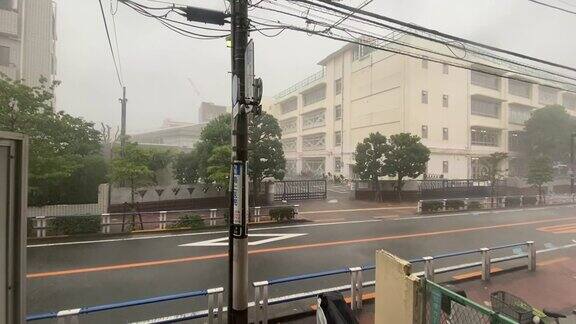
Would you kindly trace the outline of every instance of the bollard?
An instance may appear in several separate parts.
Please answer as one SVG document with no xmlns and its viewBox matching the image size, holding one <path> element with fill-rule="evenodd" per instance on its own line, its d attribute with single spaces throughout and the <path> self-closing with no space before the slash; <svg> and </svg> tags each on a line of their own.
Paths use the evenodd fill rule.
<svg viewBox="0 0 576 324">
<path fill-rule="evenodd" d="M 483 202 L 484 208 L 487 208 L 489 206 L 491 208 L 492 208 L 492 205 L 491 204 L 489 205 L 489 197 L 484 197 L 484 204 Z"/>
<path fill-rule="evenodd" d="M 266 324 L 268 319 L 268 285 L 269 287 L 268 281 L 261 281 L 259 282 L 254 282 L 253 285 L 255 289 L 255 300 L 256 314 L 255 323 L 259 323 Z"/>
<path fill-rule="evenodd" d="M 78 324 L 79 322 L 79 314 L 81 310 L 81 308 L 77 308 L 75 309 L 71 309 L 58 311 L 57 314 L 57 324 Z"/>
<path fill-rule="evenodd" d="M 295 204 L 297 205 L 293 205 L 294 211 L 294 219 L 297 219 L 298 218 L 299 210 L 299 204 Z"/>
<path fill-rule="evenodd" d="M 536 269 L 536 250 L 535 246 L 534 241 L 527 241 L 526 244 L 527 248 L 528 260 L 528 270 L 531 271 L 535 271 Z"/>
<path fill-rule="evenodd" d="M 464 209 L 467 210 L 469 209 L 469 198 L 465 198 L 464 201 Z"/>
<path fill-rule="evenodd" d="M 505 196 L 503 196 L 501 202 L 502 205 L 500 207 L 504 208 L 506 207 L 506 203 L 507 197 Z"/>
<path fill-rule="evenodd" d="M 482 275 L 481 277 L 483 281 L 489 281 L 490 279 L 491 272 L 490 253 L 490 249 L 488 248 L 481 248 L 480 251 L 481 251 L 482 261 Z"/>
<path fill-rule="evenodd" d="M 254 207 L 254 221 L 256 222 L 260 222 L 261 208 L 260 206 L 256 206 L 258 207 Z"/>
<path fill-rule="evenodd" d="M 523 207 L 523 200 L 524 196 L 522 195 L 520 195 L 520 205 L 518 206 Z"/>
<path fill-rule="evenodd" d="M 536 195 L 536 201 L 535 205 L 540 205 L 540 196 L 538 195 Z"/>
<path fill-rule="evenodd" d="M 36 236 L 39 237 L 46 237 L 46 227 L 47 221 L 45 216 L 38 216 L 35 218 L 36 222 Z"/>
<path fill-rule="evenodd" d="M 422 200 L 419 200 L 417 206 L 417 212 L 419 215 L 422 211 Z"/>
<path fill-rule="evenodd" d="M 431 256 L 425 256 L 427 257 L 423 257 L 423 259 L 425 262 L 425 268 L 424 273 L 425 271 L 425 277 L 427 280 L 434 281 L 434 271 L 435 273 L 433 262 L 434 258 Z"/>
<path fill-rule="evenodd" d="M 160 211 L 159 214 L 159 223 L 158 228 L 161 229 L 166 229 L 167 213 L 167 211 Z"/>
<path fill-rule="evenodd" d="M 350 297 L 351 299 L 350 306 L 352 310 L 362 309 L 362 282 L 363 284 L 362 275 L 362 267 L 353 267 L 349 268 L 351 276 L 351 290 Z"/>
<path fill-rule="evenodd" d="M 111 224 L 110 214 L 108 213 L 103 213 L 101 216 L 101 230 L 102 234 L 109 234 L 110 232 L 110 222 Z"/>
<path fill-rule="evenodd" d="M 210 209 L 210 218 L 209 225 L 211 226 L 215 226 L 216 224 L 216 220 L 218 209 Z"/>
<path fill-rule="evenodd" d="M 446 199 L 442 199 L 442 210 L 445 211 L 446 211 L 446 204 L 447 200 Z"/>
<path fill-rule="evenodd" d="M 223 292 L 225 290 L 221 287 L 216 288 L 212 288 L 207 290 L 208 296 L 208 323 L 210 324 L 214 323 L 215 316 L 217 316 L 219 324 L 223 324 Z M 215 300 L 215 294 L 217 300 L 214 306 Z M 214 311 L 216 308 L 216 314 Z"/>
</svg>

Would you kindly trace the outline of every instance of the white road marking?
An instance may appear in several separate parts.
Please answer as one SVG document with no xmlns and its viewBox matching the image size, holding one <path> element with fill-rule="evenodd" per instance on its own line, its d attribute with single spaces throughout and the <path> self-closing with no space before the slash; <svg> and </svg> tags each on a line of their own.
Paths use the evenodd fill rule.
<svg viewBox="0 0 576 324">
<path fill-rule="evenodd" d="M 370 208 L 348 209 L 323 210 L 313 211 L 300 211 L 299 214 L 309 214 L 326 213 L 347 212 L 369 211 L 380 210 L 387 210 L 408 209 L 412 209 L 416 210 L 416 206 L 401 206 L 397 207 L 386 207 Z"/>
<path fill-rule="evenodd" d="M 34 244 L 26 246 L 30 248 L 51 247 L 55 246 L 78 245 L 88 244 L 109 243 L 128 241 L 133 241 L 179 237 L 196 236 L 228 233 L 227 229 L 219 231 L 199 232 L 192 233 L 170 234 L 150 236 L 132 237 L 85 241 L 63 242 L 54 243 Z M 369 219 L 371 220 L 360 220 L 339 222 L 321 223 L 316 223 L 292 225 L 274 226 L 249 229 L 250 232 L 268 230 L 282 229 L 293 228 L 310 227 L 323 226 L 340 225 L 375 222 L 381 222 L 381 220 Z"/>
<path fill-rule="evenodd" d="M 391 215 L 387 215 L 379 216 L 374 216 L 371 218 L 377 219 L 381 219 L 396 218 L 400 216 L 401 215 L 395 214 Z"/>
<path fill-rule="evenodd" d="M 248 242 L 248 246 L 254 246 L 277 241 L 288 239 L 305 235 L 308 233 L 288 233 L 278 234 L 280 233 L 266 234 L 261 233 L 259 234 L 248 234 L 249 238 L 252 237 L 268 237 L 265 239 L 258 240 L 256 241 Z M 177 246 L 183 247 L 198 246 L 204 247 L 209 246 L 228 246 L 228 237 L 219 238 L 191 243 L 182 244 Z"/>
</svg>

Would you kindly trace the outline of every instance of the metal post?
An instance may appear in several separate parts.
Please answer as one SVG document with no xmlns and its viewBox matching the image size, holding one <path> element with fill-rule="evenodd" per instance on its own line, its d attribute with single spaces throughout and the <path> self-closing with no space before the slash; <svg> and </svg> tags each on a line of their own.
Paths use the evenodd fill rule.
<svg viewBox="0 0 576 324">
<path fill-rule="evenodd" d="M 248 260 L 247 231 L 248 191 L 247 169 L 248 153 L 248 124 L 245 93 L 245 51 L 247 47 L 250 24 L 248 17 L 248 0 L 230 0 L 230 19 L 232 43 L 231 55 L 232 59 L 232 107 L 233 129 L 232 133 L 233 155 L 233 170 L 231 179 L 232 189 L 232 205 L 229 238 L 232 265 L 229 264 L 229 293 L 228 324 L 246 324 L 248 320 Z"/>
<path fill-rule="evenodd" d="M 216 221 L 217 213 L 218 209 L 210 209 L 210 217 L 209 224 L 210 226 L 214 226 L 216 225 Z"/>
<path fill-rule="evenodd" d="M 502 205 L 501 207 L 505 208 L 506 206 L 506 198 L 508 197 L 504 196 L 502 198 Z"/>
<path fill-rule="evenodd" d="M 217 288 L 212 288 L 207 290 L 208 298 L 208 323 L 210 324 L 214 323 L 214 319 L 218 316 L 218 323 L 223 323 L 222 315 L 223 311 L 222 307 L 223 301 L 223 293 L 224 289 L 221 287 Z M 214 311 L 216 308 L 216 314 Z"/>
<path fill-rule="evenodd" d="M 125 156 L 126 134 L 126 105 L 127 101 L 126 96 L 126 87 L 123 87 L 123 97 L 119 100 L 121 104 L 121 132 L 120 136 L 121 146 L 121 157 Z"/>
<path fill-rule="evenodd" d="M 350 292 L 351 301 L 350 305 L 352 310 L 362 309 L 362 267 L 353 267 L 349 268 L 350 272 L 351 283 Z"/>
<path fill-rule="evenodd" d="M 434 266 L 433 262 L 434 258 L 431 256 L 425 256 L 427 257 L 423 257 L 423 259 L 425 262 L 425 278 L 430 281 L 434 281 Z"/>
<path fill-rule="evenodd" d="M 571 134 L 570 147 L 570 169 L 571 173 L 570 180 L 570 190 L 572 197 L 575 193 L 575 185 L 574 164 L 574 159 L 575 161 L 574 154 L 574 137 L 576 136 L 576 132 Z"/>
<path fill-rule="evenodd" d="M 81 310 L 81 308 L 77 308 L 75 309 L 71 309 L 58 311 L 57 314 L 57 324 L 68 324 L 66 323 L 74 324 L 78 324 L 79 322 L 79 313 Z"/>
<path fill-rule="evenodd" d="M 445 199 L 443 199 L 442 202 L 442 210 L 445 211 L 446 211 L 446 204 L 447 200 Z"/>
<path fill-rule="evenodd" d="M 159 218 L 158 229 L 166 229 L 167 213 L 167 211 L 160 211 L 159 214 Z"/>
<path fill-rule="evenodd" d="M 520 197 L 520 205 L 518 206 L 523 207 L 523 200 L 524 196 L 522 194 Z"/>
<path fill-rule="evenodd" d="M 101 232 L 104 234 L 109 234 L 110 232 L 110 222 L 111 222 L 109 213 L 103 213 L 101 216 Z"/>
<path fill-rule="evenodd" d="M 534 241 L 527 241 L 526 244 L 527 248 L 528 260 L 528 268 L 531 272 L 536 270 L 536 250 L 535 246 Z"/>
<path fill-rule="evenodd" d="M 260 222 L 261 207 L 260 206 L 256 206 L 255 208 L 254 206 L 254 221 L 256 222 Z"/>
<path fill-rule="evenodd" d="M 465 198 L 464 201 L 464 206 L 465 210 L 468 210 L 469 202 L 469 198 Z"/>
<path fill-rule="evenodd" d="M 419 200 L 417 206 L 417 212 L 419 215 L 422 211 L 422 200 Z"/>
<path fill-rule="evenodd" d="M 268 281 L 262 281 L 258 282 L 254 282 L 253 285 L 255 289 L 255 311 L 256 309 L 255 323 L 261 322 L 264 324 L 266 324 L 268 319 L 268 288 L 269 284 Z"/>
<path fill-rule="evenodd" d="M 482 261 L 482 275 L 481 277 L 483 281 L 489 281 L 490 279 L 491 272 L 490 253 L 490 249 L 488 248 L 481 248 L 480 251 L 481 251 Z"/>
<path fill-rule="evenodd" d="M 45 237 L 45 228 L 44 224 L 45 216 L 37 216 L 36 218 L 35 216 L 36 237 Z"/>
<path fill-rule="evenodd" d="M 297 219 L 298 218 L 299 210 L 299 204 L 295 204 L 294 206 L 293 204 L 294 212 L 294 219 Z"/>
</svg>

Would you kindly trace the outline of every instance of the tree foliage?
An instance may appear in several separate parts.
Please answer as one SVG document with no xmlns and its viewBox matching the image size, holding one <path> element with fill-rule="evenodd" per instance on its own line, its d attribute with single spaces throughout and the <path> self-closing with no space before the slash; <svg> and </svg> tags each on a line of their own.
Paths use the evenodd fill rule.
<svg viewBox="0 0 576 324">
<path fill-rule="evenodd" d="M 546 183 L 552 181 L 554 172 L 551 161 L 547 156 L 539 156 L 531 159 L 529 163 L 528 169 L 527 182 L 532 185 L 538 188 L 539 195 L 542 196 L 542 186 Z"/>
<path fill-rule="evenodd" d="M 173 175 L 178 184 L 193 184 L 197 182 L 199 178 L 199 166 L 200 160 L 197 152 L 194 150 L 190 152 L 182 152 L 178 154 L 175 158 L 173 162 Z"/>
<path fill-rule="evenodd" d="M 30 205 L 81 203 L 95 202 L 97 195 L 91 195 L 97 191 L 98 184 L 105 182 L 105 175 L 106 169 L 105 162 L 100 158 L 101 134 L 94 128 L 94 124 L 62 112 L 54 112 L 52 106 L 53 92 L 58 82 L 50 84 L 42 78 L 39 87 L 30 87 L 25 85 L 20 81 L 11 80 L 5 77 L 0 77 L 0 130 L 23 133 L 29 136 L 30 140 L 29 158 L 29 201 Z M 87 181 L 76 181 L 81 178 Z"/>
<path fill-rule="evenodd" d="M 569 161 L 570 145 L 570 136 L 576 129 L 576 123 L 566 111 L 564 107 L 556 105 L 550 106 L 533 111 L 530 119 L 525 123 L 526 141 L 527 144 L 525 150 L 526 156 L 547 156 L 554 162 L 565 162 Z"/>
<path fill-rule="evenodd" d="M 376 191 L 376 199 L 381 200 L 379 181 L 379 177 L 387 175 L 385 155 L 389 150 L 386 137 L 378 132 L 372 133 L 360 143 L 357 144 L 355 151 L 355 159 L 354 172 L 358 175 L 360 179 L 367 181 L 371 181 Z"/>
</svg>

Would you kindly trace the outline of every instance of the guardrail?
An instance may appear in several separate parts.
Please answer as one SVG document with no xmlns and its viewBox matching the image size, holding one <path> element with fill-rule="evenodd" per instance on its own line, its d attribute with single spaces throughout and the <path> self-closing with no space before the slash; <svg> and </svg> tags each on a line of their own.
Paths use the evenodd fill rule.
<svg viewBox="0 0 576 324">
<path fill-rule="evenodd" d="M 256 324 L 260 321 L 264 324 L 268 322 L 269 314 L 269 306 L 281 304 L 315 297 L 319 294 L 327 292 L 349 292 L 350 296 L 352 309 L 362 309 L 363 289 L 375 286 L 375 280 L 363 281 L 363 272 L 375 270 L 375 265 L 366 265 L 279 278 L 263 281 L 254 282 L 254 300 L 248 304 L 248 308 L 255 308 L 255 314 Z M 424 263 L 424 270 L 413 274 L 433 282 L 435 275 L 477 267 L 481 267 L 481 278 L 486 281 L 490 280 L 491 266 L 493 264 L 526 258 L 528 271 L 536 270 L 536 258 L 537 254 L 575 247 L 576 243 L 536 251 L 533 240 L 519 243 L 508 244 L 491 247 L 443 254 L 412 259 L 406 261 L 413 264 Z M 73 318 L 78 323 L 81 314 L 85 314 L 179 299 L 208 296 L 208 308 L 204 310 L 152 319 L 136 323 L 169 323 L 207 317 L 209 323 L 220 322 L 223 317 L 219 315 L 227 311 L 227 307 L 222 306 L 222 295 L 224 290 L 222 286 L 218 288 L 158 297 L 105 305 L 64 310 L 28 316 L 27 321 L 55 318 L 63 321 L 57 324 L 64 323 L 64 318 Z M 343 274 L 349 274 L 350 284 L 308 291 L 277 297 L 269 297 L 269 288 L 273 286 L 318 278 L 334 276 Z M 480 254 L 480 261 L 439 268 L 434 268 L 434 261 L 449 258 L 469 255 Z M 526 247 L 526 252 L 502 257 L 492 258 L 490 252 L 516 247 Z"/>
<path fill-rule="evenodd" d="M 226 213 L 228 208 L 222 208 L 218 209 L 204 209 L 184 210 L 162 211 L 142 212 L 114 213 L 104 213 L 99 215 L 55 216 L 38 216 L 28 218 L 29 222 L 33 222 L 29 228 L 36 238 L 48 237 L 48 230 L 52 228 L 49 223 L 50 219 L 66 218 L 70 219 L 73 218 L 79 220 L 93 218 L 99 218 L 99 224 L 93 224 L 88 226 L 92 228 L 89 233 L 95 234 L 97 233 L 104 234 L 121 233 L 133 231 L 139 226 L 140 230 L 149 229 L 154 229 L 163 230 L 168 229 L 170 224 L 175 224 L 180 222 L 180 217 L 184 215 L 200 215 L 203 226 L 213 226 L 224 225 L 227 220 Z M 262 206 L 251 207 L 249 214 L 250 222 L 257 223 L 264 221 L 269 217 L 269 210 L 281 207 L 290 207 L 294 208 L 296 219 L 298 215 L 299 205 L 295 205 L 284 205 Z M 91 227 L 98 227 L 100 230 L 95 230 Z M 153 226 L 146 226 L 151 223 Z"/>
<path fill-rule="evenodd" d="M 474 197 L 437 199 L 433 199 L 419 200 L 417 206 L 417 213 L 430 213 L 451 211 L 472 210 L 484 210 L 506 208 L 512 208 L 516 207 L 520 208 L 528 206 L 538 206 L 571 203 L 576 203 L 576 195 L 561 196 L 555 195 L 545 195 L 541 196 L 535 195 L 519 195 L 517 196 Z"/>
</svg>

